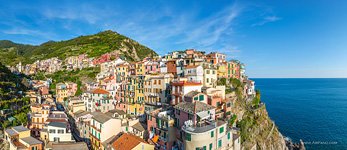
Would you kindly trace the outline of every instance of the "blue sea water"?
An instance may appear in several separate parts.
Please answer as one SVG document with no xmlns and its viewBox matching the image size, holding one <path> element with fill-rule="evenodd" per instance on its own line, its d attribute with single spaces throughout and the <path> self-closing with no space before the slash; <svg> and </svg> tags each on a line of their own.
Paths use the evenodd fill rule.
<svg viewBox="0 0 347 150">
<path fill-rule="evenodd" d="M 304 141 L 308 150 L 332 149 L 336 150 L 347 149 L 347 79 L 265 79 L 256 78 L 255 80 L 256 86 L 261 92 L 261 100 L 266 103 L 266 105 L 269 115 L 275 122 L 282 134 L 290 138 L 295 142 L 297 142 L 301 139 Z"/>
</svg>

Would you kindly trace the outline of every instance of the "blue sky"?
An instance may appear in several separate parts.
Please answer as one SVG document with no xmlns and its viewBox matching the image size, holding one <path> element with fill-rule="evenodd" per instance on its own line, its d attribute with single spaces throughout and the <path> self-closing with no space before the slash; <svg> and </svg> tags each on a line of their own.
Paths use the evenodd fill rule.
<svg viewBox="0 0 347 150">
<path fill-rule="evenodd" d="M 0 0 L 0 39 L 5 39 L 20 43 L 39 44 L 49 40 L 66 40 L 81 35 L 92 34 L 108 29 L 113 30 L 132 38 L 153 49 L 161 55 L 173 50 L 180 50 L 190 48 L 208 51 L 217 51 L 227 54 L 229 59 L 239 59 L 247 65 L 247 74 L 251 77 L 347 77 L 347 1 L 341 0 L 332 1 L 308 0 L 297 0 L 233 1 L 229 0 L 223 1 L 169 1 L 165 0 L 157 1 L 153 0 L 144 2 L 140 0 L 134 1 L 32 1 L 12 1 Z"/>
</svg>

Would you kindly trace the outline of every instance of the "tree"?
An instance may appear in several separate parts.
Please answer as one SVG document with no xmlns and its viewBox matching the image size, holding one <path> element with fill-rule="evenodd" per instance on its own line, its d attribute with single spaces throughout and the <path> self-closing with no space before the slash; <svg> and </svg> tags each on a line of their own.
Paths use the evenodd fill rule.
<svg viewBox="0 0 347 150">
<path fill-rule="evenodd" d="M 232 126 L 236 120 L 237 118 L 236 114 L 232 114 L 234 115 L 230 118 L 229 122 L 229 126 Z"/>
<path fill-rule="evenodd" d="M 257 89 L 256 92 L 256 96 L 259 100 L 261 96 L 260 90 Z"/>
<path fill-rule="evenodd" d="M 5 129 L 11 125 L 11 123 L 7 120 L 2 123 L 2 128 Z"/>
<path fill-rule="evenodd" d="M 253 106 L 258 107 L 260 102 L 260 99 L 256 97 L 254 97 L 252 102 Z"/>
<path fill-rule="evenodd" d="M 219 80 L 218 78 L 217 85 L 226 85 L 226 78 L 220 78 Z"/>
</svg>

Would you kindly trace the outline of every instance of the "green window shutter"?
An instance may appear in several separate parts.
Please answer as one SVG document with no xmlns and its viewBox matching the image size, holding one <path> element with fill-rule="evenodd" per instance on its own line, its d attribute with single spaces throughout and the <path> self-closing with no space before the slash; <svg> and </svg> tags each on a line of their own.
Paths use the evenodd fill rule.
<svg viewBox="0 0 347 150">
<path fill-rule="evenodd" d="M 212 150 L 213 148 L 212 149 L 213 145 L 214 144 L 210 143 L 209 148 L 209 150 Z"/>
<path fill-rule="evenodd" d="M 186 139 L 187 141 L 191 141 L 191 134 L 188 133 L 184 134 L 186 135 Z"/>
<path fill-rule="evenodd" d="M 196 150 L 200 150 L 200 148 L 196 148 Z"/>
<path fill-rule="evenodd" d="M 198 100 L 198 97 L 194 97 L 194 100 Z"/>
<path fill-rule="evenodd" d="M 219 133 L 223 133 L 224 131 L 224 127 L 222 127 L 219 129 Z"/>
<path fill-rule="evenodd" d="M 227 136 L 228 138 L 229 141 L 230 139 L 230 131 Z"/>
<path fill-rule="evenodd" d="M 203 146 L 203 150 L 206 150 L 206 146 Z"/>
<path fill-rule="evenodd" d="M 211 138 L 214 137 L 214 131 L 211 131 Z"/>
<path fill-rule="evenodd" d="M 218 148 L 221 148 L 222 146 L 222 140 L 219 140 L 218 143 Z"/>
<path fill-rule="evenodd" d="M 200 95 L 199 98 L 200 101 L 204 100 L 204 95 Z"/>
<path fill-rule="evenodd" d="M 128 127 L 126 127 L 126 131 L 128 131 Z"/>
</svg>

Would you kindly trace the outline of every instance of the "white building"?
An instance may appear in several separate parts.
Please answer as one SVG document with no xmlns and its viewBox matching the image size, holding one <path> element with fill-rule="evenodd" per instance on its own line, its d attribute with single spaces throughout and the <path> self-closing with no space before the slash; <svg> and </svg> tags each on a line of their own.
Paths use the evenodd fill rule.
<svg viewBox="0 0 347 150">
<path fill-rule="evenodd" d="M 49 142 L 70 142 L 75 141 L 71 133 L 70 128 L 66 122 L 50 122 L 47 126 L 48 136 Z"/>
<path fill-rule="evenodd" d="M 189 81 L 199 82 L 203 82 L 204 73 L 203 68 L 202 66 L 186 66 L 184 71 L 184 75 L 188 80 Z"/>
</svg>

